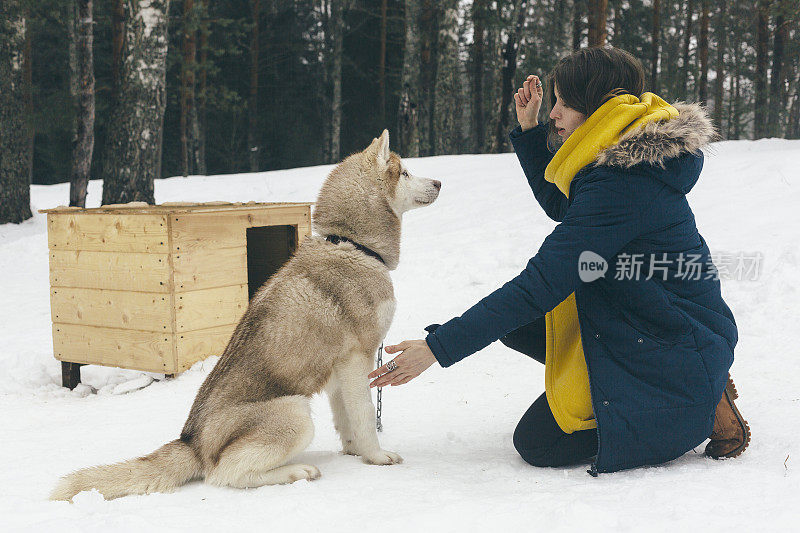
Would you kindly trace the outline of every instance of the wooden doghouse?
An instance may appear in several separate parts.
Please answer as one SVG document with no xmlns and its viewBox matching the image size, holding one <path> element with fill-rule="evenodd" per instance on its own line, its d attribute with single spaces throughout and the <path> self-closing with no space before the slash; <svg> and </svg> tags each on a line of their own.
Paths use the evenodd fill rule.
<svg viewBox="0 0 800 533">
<path fill-rule="evenodd" d="M 80 382 L 80 365 L 95 364 L 168 374 L 179 373 L 205 357 L 221 354 L 253 294 L 293 254 L 299 242 L 311 232 L 311 203 L 211 203 L 196 204 L 172 203 L 152 206 L 136 203 L 86 209 L 65 207 L 42 210 L 47 216 L 54 354 L 62 363 L 63 386 L 73 388 Z"/>
</svg>

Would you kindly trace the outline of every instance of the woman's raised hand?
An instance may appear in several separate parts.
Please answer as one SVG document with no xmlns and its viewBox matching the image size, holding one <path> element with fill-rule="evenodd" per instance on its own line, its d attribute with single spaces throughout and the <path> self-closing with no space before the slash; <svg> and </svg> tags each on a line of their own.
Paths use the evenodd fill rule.
<svg viewBox="0 0 800 533">
<path fill-rule="evenodd" d="M 540 85 L 539 77 L 534 75 L 529 75 L 523 84 L 514 95 L 517 118 L 523 131 L 533 128 L 538 124 L 538 114 L 541 106 L 543 95 L 543 89 Z"/>
</svg>

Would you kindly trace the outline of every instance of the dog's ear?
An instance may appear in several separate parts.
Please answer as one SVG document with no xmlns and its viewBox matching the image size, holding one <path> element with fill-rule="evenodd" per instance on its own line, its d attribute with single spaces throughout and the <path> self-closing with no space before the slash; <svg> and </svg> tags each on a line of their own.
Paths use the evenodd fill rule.
<svg viewBox="0 0 800 533">
<path fill-rule="evenodd" d="M 377 139 L 378 143 L 377 148 L 377 154 L 376 156 L 379 166 L 383 167 L 387 166 L 390 158 L 389 139 L 389 133 L 387 129 L 384 129 L 379 139 Z"/>
</svg>

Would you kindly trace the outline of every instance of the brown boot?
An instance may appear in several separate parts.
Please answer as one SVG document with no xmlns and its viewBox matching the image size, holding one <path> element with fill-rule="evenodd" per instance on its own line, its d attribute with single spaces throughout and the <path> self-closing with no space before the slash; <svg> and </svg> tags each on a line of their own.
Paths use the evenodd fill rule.
<svg viewBox="0 0 800 533">
<path fill-rule="evenodd" d="M 705 454 L 716 459 L 738 457 L 748 445 L 750 440 L 750 429 L 735 405 L 733 400 L 739 397 L 730 375 L 722 397 L 716 408 L 714 426 L 710 436 L 710 440 L 705 449 Z"/>
</svg>

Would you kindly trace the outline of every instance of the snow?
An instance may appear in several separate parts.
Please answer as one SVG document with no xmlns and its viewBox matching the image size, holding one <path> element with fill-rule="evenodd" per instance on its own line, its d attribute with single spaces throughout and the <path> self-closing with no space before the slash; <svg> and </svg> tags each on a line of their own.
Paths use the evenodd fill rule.
<svg viewBox="0 0 800 533">
<path fill-rule="evenodd" d="M 128 370 L 91 366 L 82 368 L 83 384 L 73 392 L 60 387 L 60 366 L 52 354 L 45 214 L 20 224 L 0 226 L 1 307 L 0 379 L 2 443 L 5 459 L 0 470 L 0 527 L 5 531 L 39 530 L 122 531 L 215 530 L 232 528 L 311 531 L 375 530 L 500 531 L 505 529 L 694 531 L 771 530 L 796 528 L 795 511 L 800 500 L 798 431 L 800 427 L 800 352 L 797 340 L 798 280 L 800 276 L 800 141 L 768 140 L 717 142 L 707 153 L 705 169 L 689 198 L 700 230 L 713 251 L 763 253 L 757 280 L 723 279 L 723 295 L 733 310 L 741 334 L 732 371 L 741 396 L 737 404 L 752 427 L 753 441 L 741 458 L 718 462 L 702 456 L 703 445 L 666 465 L 589 477 L 585 466 L 540 469 L 525 464 L 512 448 L 511 437 L 516 422 L 544 388 L 543 366 L 496 343 L 447 370 L 435 365 L 407 386 L 384 389 L 382 446 L 404 456 L 404 464 L 377 468 L 341 454 L 325 396 L 312 399 L 316 431 L 312 444 L 298 459 L 318 466 L 324 475 L 317 481 L 247 490 L 225 489 L 194 482 L 171 494 L 133 496 L 107 502 L 96 492 L 81 493 L 73 504 L 46 501 L 58 476 L 80 467 L 118 461 L 150 452 L 178 435 L 196 391 L 218 358 L 212 357 L 172 380 Z M 554 226 L 534 201 L 514 154 L 429 157 L 406 161 L 413 173 L 442 180 L 443 188 L 437 203 L 405 214 L 400 266 L 393 274 L 398 306 L 386 344 L 424 337 L 424 326 L 450 319 L 518 273 Z M 253 174 L 163 179 L 156 182 L 156 201 L 313 201 L 330 167 L 322 166 Z M 68 185 L 32 186 L 32 204 L 37 210 L 68 203 Z M 89 183 L 88 206 L 100 204 L 101 182 Z"/>
</svg>

